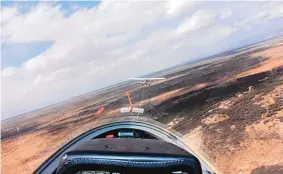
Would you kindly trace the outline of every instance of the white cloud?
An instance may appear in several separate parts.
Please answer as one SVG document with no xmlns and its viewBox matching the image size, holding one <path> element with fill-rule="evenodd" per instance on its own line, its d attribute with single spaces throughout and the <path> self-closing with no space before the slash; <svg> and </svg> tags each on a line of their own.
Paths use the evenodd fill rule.
<svg viewBox="0 0 283 174">
<path fill-rule="evenodd" d="M 7 77 L 12 76 L 15 74 L 16 70 L 14 67 L 4 67 L 1 72 L 1 74 L 3 77 Z"/>
<path fill-rule="evenodd" d="M 188 11 L 190 9 L 198 3 L 200 3 L 196 1 L 180 0 L 169 0 L 167 3 L 167 8 L 166 13 L 167 15 L 175 17 L 183 14 L 186 14 Z"/>
<path fill-rule="evenodd" d="M 282 18 L 283 16 L 283 3 L 281 2 L 265 2 L 267 3 L 259 4 L 255 7 L 251 7 L 249 11 L 245 12 L 246 11 L 242 11 L 242 15 L 245 15 L 245 18 L 242 20 L 236 21 L 234 22 L 234 26 L 238 28 L 243 28 L 247 27 L 247 28 L 252 24 L 256 24 L 265 23 L 265 22 L 275 18 Z"/>
<path fill-rule="evenodd" d="M 232 15 L 232 11 L 230 10 L 226 11 L 225 11 L 221 13 L 220 18 L 223 19 L 227 19 L 228 18 Z"/>
<path fill-rule="evenodd" d="M 219 25 L 215 25 L 212 29 L 212 30 L 214 33 L 214 35 L 212 36 L 217 37 L 227 37 L 233 33 L 236 29 L 231 27 L 232 26 L 223 25 L 217 24 Z"/>
<path fill-rule="evenodd" d="M 186 34 L 193 31 L 198 30 L 203 28 L 208 27 L 214 24 L 215 22 L 215 15 L 212 11 L 204 10 L 199 10 L 192 16 L 184 20 L 182 24 L 178 27 L 177 32 L 179 34 Z"/>
<path fill-rule="evenodd" d="M 12 7 L 10 7 L 6 7 L 8 8 L 3 8 L 1 11 L 1 21 L 2 23 L 6 23 L 8 21 L 12 18 L 16 16 L 18 14 L 17 12 L 17 8 L 15 7 L 10 8 Z"/>
<path fill-rule="evenodd" d="M 2 41 L 7 42 L 22 42 L 35 41 L 50 40 L 54 40 L 61 35 L 57 32 L 60 28 L 64 24 L 66 20 L 60 12 L 59 7 L 52 8 L 52 6 L 44 3 L 42 3 L 35 8 L 33 8 L 26 14 L 19 14 L 18 11 L 16 16 L 15 14 L 11 20 L 6 24 L 2 25 Z M 3 12 L 3 16 L 7 16 L 5 10 Z M 12 8 L 17 9 L 17 5 Z"/>
<path fill-rule="evenodd" d="M 264 8 L 254 7 L 254 11 L 250 13 L 249 6 L 244 10 L 237 3 L 225 8 L 218 5 L 212 6 L 207 3 L 197 3 L 189 1 L 149 2 L 120 2 L 102 1 L 99 6 L 88 9 L 73 6 L 71 10 L 77 10 L 69 17 L 64 16 L 66 10 L 47 2 L 39 3 L 24 14 L 18 12 L 17 7 L 2 7 L 2 33 L 1 37 L 3 43 L 25 43 L 33 41 L 54 41 L 53 45 L 41 54 L 31 58 L 18 67 L 5 67 L 1 70 L 2 76 L 2 86 L 3 114 L 5 118 L 57 102 L 121 81 L 130 76 L 137 76 L 168 67 L 181 62 L 190 60 L 225 50 L 231 41 L 237 41 L 238 37 L 232 37 L 235 32 L 243 38 L 248 37 L 235 23 L 244 21 L 248 24 L 253 23 L 256 15 L 267 10 L 269 16 L 266 21 L 270 20 L 281 15 L 280 6 L 275 5 Z M 226 20 L 217 20 L 225 17 Z M 278 23 L 277 27 L 283 26 Z M 237 13 L 237 8 L 241 9 Z"/>
</svg>

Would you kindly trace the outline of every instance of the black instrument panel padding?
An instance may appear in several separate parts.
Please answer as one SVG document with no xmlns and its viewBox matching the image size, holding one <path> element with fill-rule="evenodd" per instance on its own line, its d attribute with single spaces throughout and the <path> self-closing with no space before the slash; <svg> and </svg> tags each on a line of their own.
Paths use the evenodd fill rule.
<svg viewBox="0 0 283 174">
<path fill-rule="evenodd" d="M 148 154 L 153 155 L 162 155 L 185 156 L 194 156 L 190 154 L 190 153 L 175 145 L 161 140 L 143 139 L 96 139 L 88 141 L 79 144 L 67 152 L 69 153 L 84 153 L 107 154 L 135 154 L 137 153 L 141 155 L 144 154 L 144 155 Z"/>
<path fill-rule="evenodd" d="M 141 139 L 97 139 L 85 142 L 84 142 L 69 150 L 57 168 L 57 174 L 73 173 L 79 171 L 83 168 L 92 170 L 94 165 L 96 169 L 106 169 L 109 171 L 122 171 L 128 173 L 150 173 L 154 171 L 165 173 L 167 173 L 169 167 L 170 169 L 177 168 L 195 174 L 202 174 L 201 167 L 199 160 L 190 153 L 175 145 L 161 140 Z"/>
</svg>

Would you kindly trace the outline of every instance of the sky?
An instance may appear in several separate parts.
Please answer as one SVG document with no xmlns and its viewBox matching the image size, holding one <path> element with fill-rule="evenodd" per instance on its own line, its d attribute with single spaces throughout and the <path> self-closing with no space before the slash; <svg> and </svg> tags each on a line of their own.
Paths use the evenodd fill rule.
<svg viewBox="0 0 283 174">
<path fill-rule="evenodd" d="M 123 1 L 97 1 L 75 2 L 43 1 L 25 2 L 13 1 L 1 2 L 1 105 L 1 120 L 34 110 L 52 104 L 123 81 L 127 78 L 139 76 L 167 68 L 174 65 L 194 60 L 281 34 L 283 30 L 283 2 L 231 2 L 191 1 L 174 0 L 170 1 L 152 1 L 143 2 L 133 1 L 129 2 Z"/>
</svg>

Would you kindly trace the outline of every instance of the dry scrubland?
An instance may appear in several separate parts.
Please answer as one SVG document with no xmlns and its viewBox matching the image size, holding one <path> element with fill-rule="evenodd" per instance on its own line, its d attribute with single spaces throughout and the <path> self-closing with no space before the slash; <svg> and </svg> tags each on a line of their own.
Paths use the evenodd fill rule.
<svg viewBox="0 0 283 174">
<path fill-rule="evenodd" d="M 149 117 L 159 121 L 180 132 L 184 135 L 184 140 L 205 156 L 220 172 L 230 174 L 248 174 L 283 173 L 283 38 L 281 37 L 256 44 L 236 50 L 230 51 L 209 59 L 187 64 L 157 73 L 156 76 L 166 76 L 166 80 L 155 83 L 145 91 L 145 99 L 144 106 Z M 131 83 L 124 83 L 99 91 L 94 92 L 53 106 L 48 107 L 2 122 L 1 138 L 2 142 L 2 173 L 31 173 L 45 160 L 60 147 L 76 136 L 94 127 L 100 119 L 119 115 L 119 107 L 127 105 L 127 99 L 124 95 L 125 90 L 130 90 L 135 104 L 139 104 L 141 94 L 141 88 L 139 84 Z M 98 118 L 92 114 L 103 105 L 106 110 Z"/>
</svg>

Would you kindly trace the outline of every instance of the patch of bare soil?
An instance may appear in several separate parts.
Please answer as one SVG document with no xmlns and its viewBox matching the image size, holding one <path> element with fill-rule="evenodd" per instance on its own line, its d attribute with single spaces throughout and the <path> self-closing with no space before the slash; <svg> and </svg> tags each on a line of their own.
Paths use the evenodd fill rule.
<svg viewBox="0 0 283 174">
<path fill-rule="evenodd" d="M 223 121 L 229 119 L 229 116 L 228 116 L 224 114 L 214 114 L 206 118 L 201 120 L 201 123 L 208 125 L 215 124 Z"/>
<path fill-rule="evenodd" d="M 267 166 L 262 166 L 255 169 L 250 173 L 253 174 L 282 174 L 283 172 L 283 164 L 279 165 L 275 165 Z"/>
<path fill-rule="evenodd" d="M 235 96 L 219 102 L 212 107 L 209 114 L 204 115 L 200 118 L 200 122 L 192 120 L 191 124 L 187 123 L 187 126 L 194 124 L 202 124 L 191 130 L 184 135 L 186 143 L 190 145 L 194 143 L 194 148 L 211 162 L 214 167 L 218 169 L 220 173 L 230 174 L 271 173 L 282 173 L 283 155 L 283 103 L 281 99 L 283 90 L 282 84 L 272 87 L 270 80 L 267 86 L 258 88 L 251 87 L 245 92 L 235 94 Z M 230 107 L 222 107 L 227 105 L 228 103 Z M 273 101 L 271 103 L 267 101 Z"/>
<path fill-rule="evenodd" d="M 184 117 L 178 117 L 178 116 L 175 118 L 167 124 L 168 126 L 172 128 L 173 127 L 179 123 L 184 120 Z"/>
<path fill-rule="evenodd" d="M 57 151 L 61 147 L 75 137 L 88 130 L 92 129 L 96 125 L 96 120 L 92 119 L 84 122 L 76 121 L 77 124 L 70 124 L 63 128 L 57 126 L 60 129 L 56 129 L 56 126 L 51 125 L 49 129 L 43 129 L 39 131 L 35 132 L 30 132 L 12 139 L 5 140 L 1 142 L 2 150 L 2 165 L 1 172 L 4 173 L 14 174 L 19 173 L 27 174 L 31 173 L 44 161 L 51 155 Z M 52 126 L 54 130 L 52 130 Z"/>
<path fill-rule="evenodd" d="M 213 132 L 207 132 L 204 127 L 201 126 L 194 129 L 184 135 L 185 142 L 191 146 L 203 156 L 205 156 L 208 160 L 220 173 L 231 174 L 236 174 L 240 173 L 244 174 L 248 174 L 252 172 L 259 172 L 263 170 L 281 173 L 275 170 L 283 167 L 278 165 L 283 163 L 283 123 L 275 116 L 259 119 L 259 123 L 254 123 L 244 127 L 244 138 L 237 144 L 232 143 L 231 141 L 233 137 L 237 137 L 237 134 L 232 134 L 228 136 L 222 137 L 224 132 L 230 127 L 230 129 L 236 132 L 239 127 L 237 127 L 232 124 L 227 125 L 222 128 L 218 128 Z M 272 170 L 265 168 L 263 169 L 259 166 L 274 166 L 273 165 L 278 166 Z"/>
<path fill-rule="evenodd" d="M 278 86 L 272 91 L 264 95 L 259 94 L 254 97 L 256 98 L 252 99 L 256 101 L 255 104 L 259 105 L 267 109 L 269 108 L 276 103 L 277 99 L 279 103 L 283 103 L 283 85 L 280 85 Z"/>
<path fill-rule="evenodd" d="M 255 60 L 256 59 L 259 57 L 265 57 L 268 59 L 264 61 L 263 61 L 257 66 L 256 67 L 240 73 L 241 74 L 236 75 L 233 79 L 236 79 L 251 75 L 261 73 L 261 72 L 272 71 L 272 70 L 283 66 L 283 46 L 281 45 L 282 46 L 277 46 L 252 54 Z"/>
</svg>

